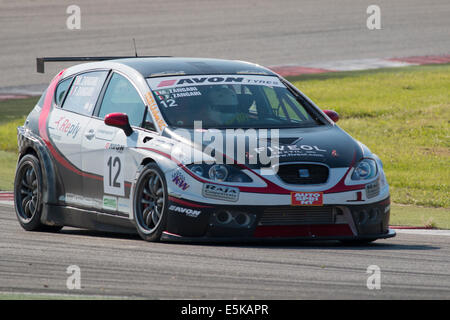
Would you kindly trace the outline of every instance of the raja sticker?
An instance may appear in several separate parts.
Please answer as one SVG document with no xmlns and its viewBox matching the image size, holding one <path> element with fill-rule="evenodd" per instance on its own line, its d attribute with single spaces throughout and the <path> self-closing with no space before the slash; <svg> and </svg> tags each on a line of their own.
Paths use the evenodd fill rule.
<svg viewBox="0 0 450 320">
<path fill-rule="evenodd" d="M 367 197 L 368 199 L 372 198 L 376 196 L 380 193 L 380 185 L 377 179 L 377 181 L 367 184 L 366 184 L 365 188 Z"/>
<path fill-rule="evenodd" d="M 236 202 L 239 198 L 239 189 L 237 188 L 220 185 L 210 184 L 204 184 L 203 187 L 203 196 L 214 199 Z"/>
<path fill-rule="evenodd" d="M 292 192 L 291 195 L 291 205 L 294 206 L 322 206 L 323 204 L 323 192 Z"/>
</svg>

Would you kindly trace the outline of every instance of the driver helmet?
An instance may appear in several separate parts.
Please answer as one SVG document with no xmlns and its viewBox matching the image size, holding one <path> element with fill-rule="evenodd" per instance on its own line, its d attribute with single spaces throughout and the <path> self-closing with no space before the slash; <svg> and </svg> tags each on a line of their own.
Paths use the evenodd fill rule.
<svg viewBox="0 0 450 320">
<path fill-rule="evenodd" d="M 213 87 L 209 90 L 208 97 L 210 108 L 210 118 L 214 121 L 220 123 L 224 123 L 232 119 L 236 116 L 238 109 L 238 99 L 236 93 L 231 89 L 226 87 L 220 86 L 211 86 Z"/>
</svg>

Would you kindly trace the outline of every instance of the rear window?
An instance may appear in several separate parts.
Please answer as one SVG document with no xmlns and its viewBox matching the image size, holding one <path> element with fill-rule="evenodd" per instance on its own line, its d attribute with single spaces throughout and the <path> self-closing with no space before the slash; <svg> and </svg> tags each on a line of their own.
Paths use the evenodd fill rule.
<svg viewBox="0 0 450 320">
<path fill-rule="evenodd" d="M 80 74 L 76 76 L 62 106 L 64 110 L 76 112 L 82 114 L 91 115 L 97 101 L 99 95 L 108 73 L 107 71 L 97 71 Z"/>
<path fill-rule="evenodd" d="M 55 91 L 55 101 L 56 105 L 60 107 L 68 89 L 70 85 L 73 78 L 71 77 L 69 78 L 64 80 L 59 83 Z"/>
</svg>

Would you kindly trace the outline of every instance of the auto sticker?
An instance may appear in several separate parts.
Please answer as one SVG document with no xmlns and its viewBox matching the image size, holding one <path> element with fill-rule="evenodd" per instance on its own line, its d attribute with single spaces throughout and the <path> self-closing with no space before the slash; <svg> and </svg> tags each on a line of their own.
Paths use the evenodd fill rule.
<svg viewBox="0 0 450 320">
<path fill-rule="evenodd" d="M 323 192 L 291 192 L 291 205 L 294 206 L 322 206 L 323 204 Z"/>
</svg>

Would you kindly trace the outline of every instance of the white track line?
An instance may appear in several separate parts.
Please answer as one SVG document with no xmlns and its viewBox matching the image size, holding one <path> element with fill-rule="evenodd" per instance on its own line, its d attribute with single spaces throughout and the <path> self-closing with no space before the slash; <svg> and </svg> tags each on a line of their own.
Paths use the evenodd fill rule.
<svg viewBox="0 0 450 320">
<path fill-rule="evenodd" d="M 346 71 L 365 70 L 382 68 L 401 67 L 414 65 L 418 65 L 412 63 L 396 61 L 393 61 L 385 59 L 379 59 L 375 58 L 373 59 L 365 59 L 351 60 L 335 61 L 305 65 L 305 67 L 309 67 L 334 71 Z"/>
<path fill-rule="evenodd" d="M 432 230 L 414 229 L 395 229 L 395 232 L 401 234 L 406 234 L 423 235 L 427 235 L 425 236 L 431 235 L 446 236 L 450 236 L 450 230 L 438 230 L 430 229 Z"/>
</svg>

